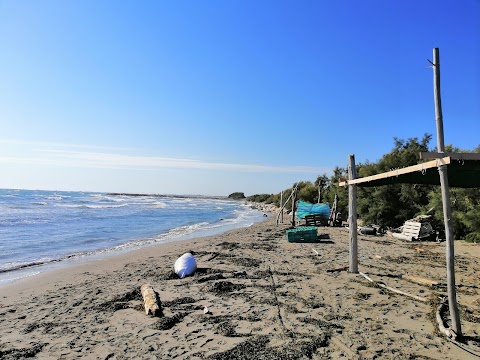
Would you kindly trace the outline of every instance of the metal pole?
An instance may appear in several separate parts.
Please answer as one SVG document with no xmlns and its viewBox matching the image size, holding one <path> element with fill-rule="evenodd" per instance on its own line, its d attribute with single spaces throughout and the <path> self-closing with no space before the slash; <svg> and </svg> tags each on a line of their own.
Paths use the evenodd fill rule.
<svg viewBox="0 0 480 360">
<path fill-rule="evenodd" d="M 356 185 L 349 185 L 349 214 L 348 218 L 349 222 L 350 255 L 349 268 L 350 273 L 358 273 L 358 256 L 357 233 L 357 215 L 356 208 L 357 196 L 357 192 Z M 355 158 L 354 155 L 349 155 L 349 159 L 348 172 L 349 180 L 352 180 L 356 178 Z"/>
<path fill-rule="evenodd" d="M 456 295 L 455 271 L 454 264 L 454 250 L 453 227 L 451 221 L 451 206 L 448 177 L 447 165 L 439 165 L 438 168 L 441 188 L 443 209 L 446 240 L 446 255 L 447 277 L 447 283 L 449 310 L 452 323 L 452 330 L 456 333 L 458 337 L 462 337 L 461 325 Z M 445 152 L 444 143 L 443 118 L 441 105 L 440 84 L 440 64 L 439 49 L 434 47 L 433 52 L 434 88 L 434 94 L 437 137 L 437 150 L 440 154 Z"/>
</svg>

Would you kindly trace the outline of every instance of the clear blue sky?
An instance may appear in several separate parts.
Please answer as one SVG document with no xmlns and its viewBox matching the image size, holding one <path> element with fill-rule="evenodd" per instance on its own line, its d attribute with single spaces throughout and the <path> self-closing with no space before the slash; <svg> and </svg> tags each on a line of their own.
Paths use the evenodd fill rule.
<svg viewBox="0 0 480 360">
<path fill-rule="evenodd" d="M 393 148 L 393 138 L 422 137 L 425 132 L 434 135 L 431 146 L 436 146 L 432 69 L 426 69 L 434 47 L 440 47 L 445 142 L 469 151 L 480 145 L 480 0 L 328 1 L 251 1 L 247 0 L 163 1 L 44 1 L 0 0 L 0 187 L 9 188 L 226 195 L 237 190 L 247 194 L 280 192 L 300 180 L 314 181 L 322 173 L 329 175 L 335 166 L 346 166 L 349 153 L 355 154 L 357 162 L 375 161 Z"/>
</svg>

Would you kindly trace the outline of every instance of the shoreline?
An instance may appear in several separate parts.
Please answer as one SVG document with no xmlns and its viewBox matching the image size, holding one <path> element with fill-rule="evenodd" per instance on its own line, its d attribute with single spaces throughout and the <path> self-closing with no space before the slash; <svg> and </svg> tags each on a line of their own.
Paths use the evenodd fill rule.
<svg viewBox="0 0 480 360">
<path fill-rule="evenodd" d="M 288 243 L 285 234 L 290 222 L 275 226 L 275 216 L 271 213 L 264 221 L 215 236 L 198 238 L 141 249 L 100 261 L 80 264 L 2 287 L 0 298 L 0 354 L 7 359 L 29 355 L 41 358 L 131 359 L 138 358 L 221 359 L 286 358 L 342 358 L 387 359 L 410 358 L 467 359 L 474 358 L 439 335 L 431 318 L 433 304 L 421 302 L 374 287 L 361 276 L 348 273 L 348 229 L 319 227 L 318 231 L 330 238 L 314 244 Z M 367 273 L 374 280 L 416 295 L 433 299 L 442 293 L 442 288 L 433 289 L 406 281 L 392 275 L 403 273 L 414 274 L 442 282 L 444 275 L 444 243 L 407 243 L 380 236 L 359 236 L 360 271 Z M 459 243 L 457 275 L 464 333 L 480 343 L 480 302 L 478 272 L 480 268 L 476 247 Z M 160 297 L 161 317 L 145 316 L 139 286 L 149 282 Z M 173 273 L 173 265 L 178 256 L 192 250 L 198 267 L 194 276 L 179 280 Z M 209 314 L 202 311 L 207 305 Z"/>
<path fill-rule="evenodd" d="M 0 270 L 0 289 L 9 284 L 31 277 L 36 277 L 40 274 L 58 268 L 63 268 L 90 261 L 96 261 L 142 249 L 175 242 L 194 239 L 199 237 L 214 236 L 239 227 L 251 226 L 251 222 L 264 221 L 261 215 L 273 210 L 270 206 L 267 210 L 264 206 L 257 207 L 246 201 L 242 201 L 242 205 L 257 211 L 259 215 L 250 215 L 248 219 L 238 220 L 242 218 L 224 221 L 213 226 L 204 227 L 199 227 L 192 232 L 186 231 L 182 233 L 176 233 L 177 229 L 183 228 L 183 226 L 171 229 L 166 232 L 153 237 L 148 237 L 133 239 L 127 242 L 111 247 L 77 252 L 54 256 L 29 263 L 20 264 L 13 268 L 7 268 Z M 210 197 L 202 197 L 207 199 L 220 200 Z M 130 194 L 129 196 L 144 196 L 140 195 Z M 224 200 L 235 201 L 230 199 L 225 198 Z M 184 196 L 178 196 L 180 199 Z"/>
</svg>

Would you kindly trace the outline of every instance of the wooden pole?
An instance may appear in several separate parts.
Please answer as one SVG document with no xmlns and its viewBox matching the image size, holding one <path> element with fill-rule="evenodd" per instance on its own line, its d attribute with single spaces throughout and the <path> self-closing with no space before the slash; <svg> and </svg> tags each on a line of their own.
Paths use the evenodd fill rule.
<svg viewBox="0 0 480 360">
<path fill-rule="evenodd" d="M 276 223 L 278 226 L 280 215 L 282 215 L 282 221 L 283 219 L 283 211 L 285 207 L 286 207 L 288 202 L 293 195 L 294 193 L 294 191 L 292 191 L 289 196 L 285 201 L 280 210 L 277 216 Z"/>
<path fill-rule="evenodd" d="M 291 223 L 292 227 L 294 227 L 296 226 L 295 221 L 296 203 L 296 189 L 297 191 L 296 185 L 293 189 L 292 187 L 292 218 Z"/>
<path fill-rule="evenodd" d="M 280 209 L 281 213 L 280 217 L 281 216 L 280 220 L 283 225 L 283 191 L 281 191 L 280 198 Z"/>
<path fill-rule="evenodd" d="M 438 167 L 441 188 L 443 209 L 446 240 L 446 255 L 447 277 L 447 283 L 449 310 L 452 323 L 452 330 L 456 333 L 458 337 L 462 337 L 461 325 L 458 306 L 456 296 L 455 271 L 454 264 L 454 250 L 453 227 L 451 221 L 452 216 L 451 211 L 451 206 L 447 168 L 445 164 Z M 443 118 L 441 105 L 440 84 L 440 66 L 439 49 L 434 47 L 433 52 L 434 88 L 434 96 L 437 134 L 437 150 L 440 154 L 445 152 L 444 143 Z"/>
<path fill-rule="evenodd" d="M 356 185 L 349 185 L 349 216 L 348 214 L 349 226 L 350 252 L 349 271 L 352 273 L 358 273 L 358 256 L 357 233 L 357 227 L 356 194 L 357 192 Z M 352 180 L 356 178 L 355 158 L 354 155 L 349 155 L 349 159 L 348 172 L 349 180 Z"/>
</svg>

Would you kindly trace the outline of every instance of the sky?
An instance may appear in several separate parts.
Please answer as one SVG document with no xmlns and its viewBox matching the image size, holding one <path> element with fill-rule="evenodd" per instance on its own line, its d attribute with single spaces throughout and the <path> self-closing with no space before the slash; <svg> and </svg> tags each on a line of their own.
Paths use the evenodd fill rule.
<svg viewBox="0 0 480 360">
<path fill-rule="evenodd" d="M 432 69 L 428 68 L 434 47 L 440 48 L 442 97 L 445 143 L 469 151 L 480 145 L 480 0 L 324 1 L 216 0 L 192 1 L 0 0 L 0 188 L 175 194 L 227 195 L 238 191 L 246 194 L 279 193 L 299 181 L 314 181 L 320 174 L 330 176 L 335 167 L 346 167 L 349 154 L 354 154 L 357 163 L 374 162 L 394 148 L 394 138 L 407 139 L 432 134 L 431 148 L 436 147 L 436 136 Z"/>
</svg>

